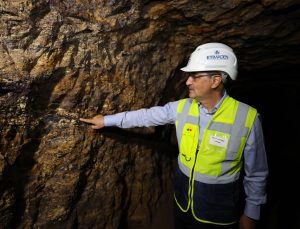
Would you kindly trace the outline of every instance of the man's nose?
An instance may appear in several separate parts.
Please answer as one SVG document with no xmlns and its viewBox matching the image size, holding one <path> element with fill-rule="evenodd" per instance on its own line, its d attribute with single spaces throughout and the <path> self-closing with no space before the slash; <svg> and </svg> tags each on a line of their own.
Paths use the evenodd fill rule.
<svg viewBox="0 0 300 229">
<path fill-rule="evenodd" d="M 188 86 L 192 84 L 192 78 L 193 77 L 189 76 L 186 82 L 187 87 Z"/>
</svg>

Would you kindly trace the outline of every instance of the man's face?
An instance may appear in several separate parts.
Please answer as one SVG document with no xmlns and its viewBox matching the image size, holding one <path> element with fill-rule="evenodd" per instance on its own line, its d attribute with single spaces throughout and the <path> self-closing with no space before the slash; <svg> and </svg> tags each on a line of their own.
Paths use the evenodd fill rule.
<svg viewBox="0 0 300 229">
<path fill-rule="evenodd" d="M 187 86 L 189 91 L 189 97 L 192 98 L 196 99 L 200 102 L 201 100 L 206 98 L 211 93 L 213 84 L 213 76 L 210 76 L 208 73 L 204 72 L 192 72 L 190 73 L 186 73 L 187 77 L 188 77 L 186 83 Z"/>
</svg>

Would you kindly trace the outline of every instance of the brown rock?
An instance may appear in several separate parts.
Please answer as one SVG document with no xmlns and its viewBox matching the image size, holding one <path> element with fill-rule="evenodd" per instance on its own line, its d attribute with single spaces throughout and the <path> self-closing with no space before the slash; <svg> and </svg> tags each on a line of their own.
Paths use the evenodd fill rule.
<svg viewBox="0 0 300 229">
<path fill-rule="evenodd" d="M 185 63 L 190 52 L 202 42 L 219 41 L 227 43 L 236 49 L 242 71 L 255 71 L 266 68 L 299 65 L 299 58 L 295 58 L 299 50 L 299 8 L 296 1 L 223 1 L 195 1 L 191 0 L 171 1 L 122 1 L 50 0 L 46 1 L 18 0 L 6 1 L 0 0 L 0 157 L 0 223 L 5 228 L 121 228 L 145 228 L 151 223 L 153 211 L 158 205 L 163 194 L 171 192 L 172 165 L 177 153 L 176 145 L 171 138 L 173 127 L 124 130 L 109 128 L 102 131 L 93 131 L 86 125 L 78 121 L 79 117 L 91 117 L 97 114 L 107 114 L 157 105 L 185 96 L 184 81 L 178 69 Z"/>
</svg>

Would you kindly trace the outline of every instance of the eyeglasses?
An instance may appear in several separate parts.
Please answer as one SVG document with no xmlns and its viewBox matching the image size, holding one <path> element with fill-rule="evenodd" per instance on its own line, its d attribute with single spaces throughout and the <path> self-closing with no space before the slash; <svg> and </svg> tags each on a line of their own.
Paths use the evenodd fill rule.
<svg viewBox="0 0 300 229">
<path fill-rule="evenodd" d="M 190 77 L 194 80 L 195 80 L 199 78 L 207 76 L 212 76 L 209 74 L 198 72 L 187 72 L 183 74 L 186 76 L 184 77 L 188 78 Z"/>
<path fill-rule="evenodd" d="M 207 76 L 210 77 L 216 75 L 220 75 L 219 73 L 215 72 L 203 73 L 205 72 L 186 72 L 184 73 L 186 78 L 187 78 L 191 77 L 194 81 L 195 80 L 199 78 Z"/>
</svg>

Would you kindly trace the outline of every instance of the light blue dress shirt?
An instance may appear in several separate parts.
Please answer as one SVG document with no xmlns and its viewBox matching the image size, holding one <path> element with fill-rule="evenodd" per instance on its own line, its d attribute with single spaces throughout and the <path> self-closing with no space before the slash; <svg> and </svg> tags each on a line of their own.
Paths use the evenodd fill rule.
<svg viewBox="0 0 300 229">
<path fill-rule="evenodd" d="M 268 175 L 268 167 L 263 134 L 259 113 L 256 117 L 251 131 L 244 150 L 244 165 L 245 175 L 243 183 L 246 195 L 246 203 L 244 211 L 244 214 L 253 219 L 259 220 L 260 216 L 260 205 L 266 203 L 266 179 Z M 169 124 L 174 124 L 176 120 L 178 101 L 174 102 L 170 102 L 163 106 L 157 106 L 146 109 L 142 109 L 135 111 L 130 111 L 119 113 L 112 115 L 108 115 L 104 117 L 104 126 L 114 126 L 122 128 L 145 127 Z M 206 108 L 199 104 L 200 114 L 200 122 L 201 130 L 199 134 L 199 142 L 201 142 L 203 131 L 220 105 L 227 95 L 226 91 L 221 99 L 210 113 Z"/>
</svg>

